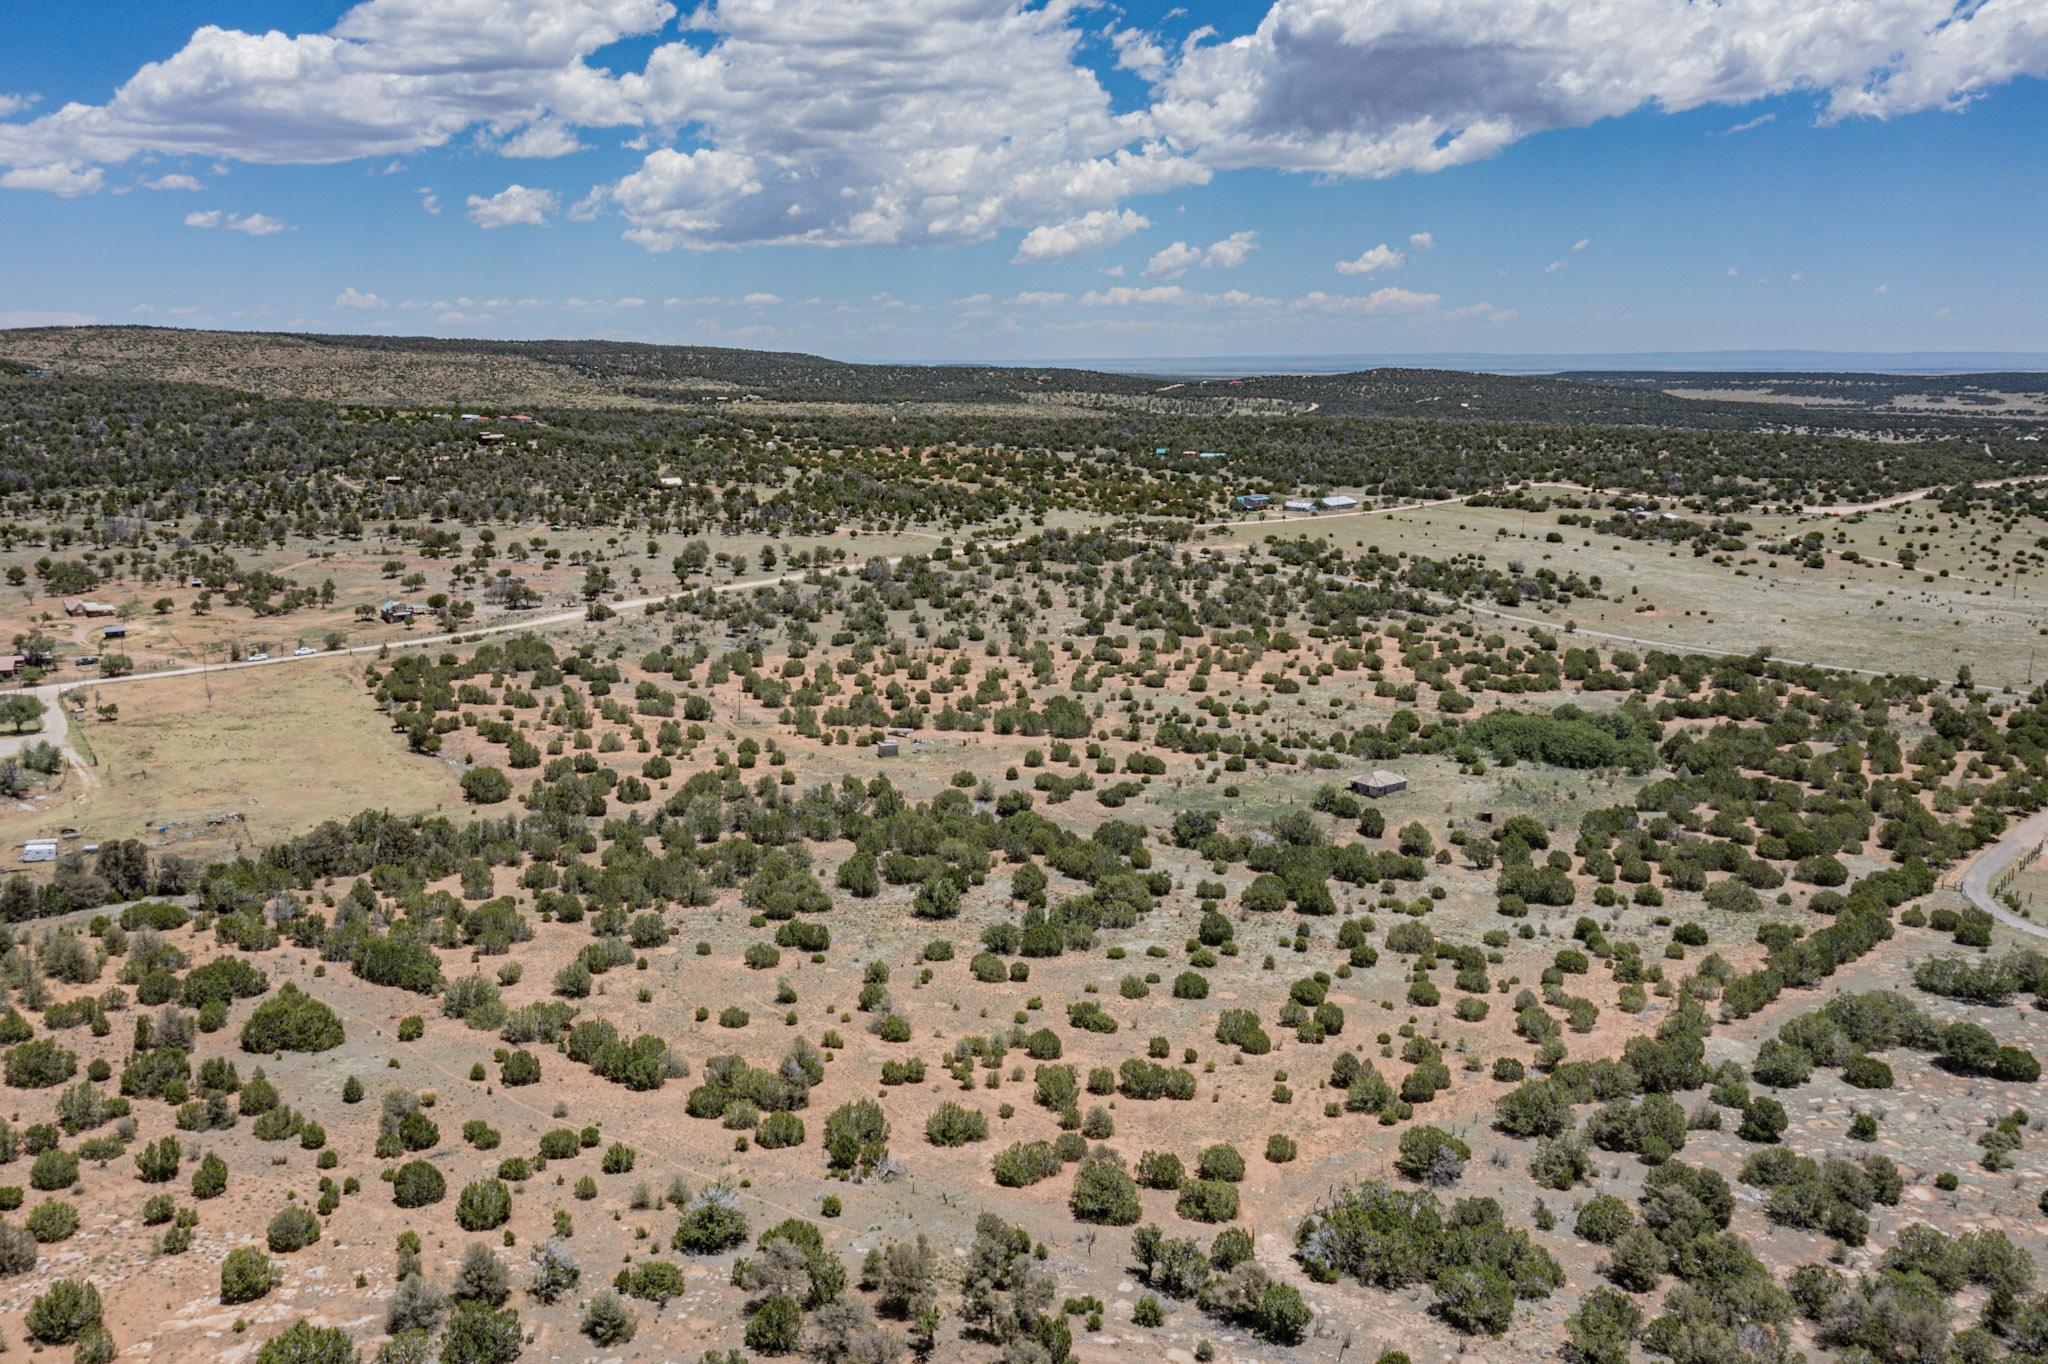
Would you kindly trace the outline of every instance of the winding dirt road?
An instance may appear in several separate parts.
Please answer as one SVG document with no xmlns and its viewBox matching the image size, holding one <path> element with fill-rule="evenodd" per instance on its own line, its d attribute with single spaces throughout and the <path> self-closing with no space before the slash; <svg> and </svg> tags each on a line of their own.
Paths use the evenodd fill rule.
<svg viewBox="0 0 2048 1364">
<path fill-rule="evenodd" d="M 1963 872 L 1959 887 L 1973 905 L 2015 930 L 2039 938 L 2048 939 L 2048 929 L 2009 910 L 1996 899 L 1992 889 L 1999 875 L 2021 857 L 2039 848 L 2048 838 L 2048 810 L 2042 810 L 2010 829 L 1998 842 L 1982 852 Z"/>
</svg>

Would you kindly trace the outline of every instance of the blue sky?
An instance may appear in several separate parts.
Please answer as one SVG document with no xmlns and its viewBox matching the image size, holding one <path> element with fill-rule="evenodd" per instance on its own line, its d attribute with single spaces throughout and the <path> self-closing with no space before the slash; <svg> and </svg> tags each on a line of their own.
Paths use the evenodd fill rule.
<svg viewBox="0 0 2048 1364">
<path fill-rule="evenodd" d="M 1686 5 L 1680 0 L 1303 0 L 1111 6 L 1066 0 L 725 0 L 681 13 L 665 0 L 370 0 L 364 4 L 97 0 L 93 5 L 14 7 L 0 26 L 0 325 L 87 321 L 470 336 L 595 336 L 808 350 L 849 358 L 975 359 L 1328 353 L 2047 349 L 2048 33 L 2035 0 L 1823 0 Z"/>
</svg>

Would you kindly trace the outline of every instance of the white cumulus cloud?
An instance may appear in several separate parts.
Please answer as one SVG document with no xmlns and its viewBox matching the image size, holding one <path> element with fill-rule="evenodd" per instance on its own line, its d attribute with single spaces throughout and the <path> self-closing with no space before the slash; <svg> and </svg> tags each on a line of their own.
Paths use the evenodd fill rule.
<svg viewBox="0 0 2048 1364">
<path fill-rule="evenodd" d="M 1180 277 L 1190 268 L 1198 266 L 1205 269 L 1233 269 L 1243 264 L 1253 250 L 1257 250 L 1258 236 L 1256 231 L 1246 230 L 1237 232 L 1202 249 L 1178 240 L 1152 256 L 1143 271 L 1146 277 L 1171 279 Z"/>
<path fill-rule="evenodd" d="M 1334 268 L 1338 273 L 1346 275 L 1370 274 L 1400 268 L 1406 261 L 1405 253 L 1382 243 L 1364 251 L 1357 257 L 1347 261 L 1339 261 Z"/>
<path fill-rule="evenodd" d="M 1437 293 L 1414 291 L 1388 286 L 1362 296 L 1328 294 L 1322 291 L 1313 291 L 1294 303 L 1297 309 L 1329 313 L 1352 313 L 1374 315 L 1413 315 L 1430 313 L 1436 310 L 1441 300 Z"/>
<path fill-rule="evenodd" d="M 145 188 L 158 191 L 198 191 L 203 189 L 202 182 L 189 174 L 169 173 L 142 182 Z"/>
<path fill-rule="evenodd" d="M 292 230 L 290 225 L 263 213 L 245 214 L 229 214 L 225 225 L 229 230 L 253 236 L 268 236 Z"/>
<path fill-rule="evenodd" d="M 763 187 L 752 158 L 730 152 L 702 149 L 687 153 L 665 148 L 647 155 L 640 169 L 626 176 L 575 211 L 590 216 L 607 196 L 634 225 L 626 236 L 649 250 L 660 251 L 682 247 L 703 248 L 719 244 L 723 219 L 736 205 L 758 195 Z"/>
<path fill-rule="evenodd" d="M 1676 112 L 1709 104 L 1736 105 L 1797 90 L 1821 93 L 1826 120 L 1958 107 L 1996 84 L 2048 71 L 2048 30 L 2038 0 L 1807 0 L 1797 5 L 1770 0 L 1608 0 L 1560 6 L 1541 0 L 1275 0 L 1252 32 L 1226 41 L 1199 33 L 1161 83 L 1151 117 L 1169 143 L 1217 169 L 1256 165 L 1338 176 L 1379 177 L 1466 164 L 1540 131 L 1584 125 L 1649 106 Z"/>
<path fill-rule="evenodd" d="M 587 150 L 574 131 L 556 119 L 550 117 L 536 121 L 495 147 L 498 154 L 508 157 L 536 159 L 560 157 Z"/>
<path fill-rule="evenodd" d="M 1147 80 L 1155 80 L 1166 71 L 1168 64 L 1166 51 L 1155 37 L 1140 30 L 1113 26 L 1106 32 L 1115 53 L 1116 65 L 1119 69 L 1128 70 Z"/>
<path fill-rule="evenodd" d="M 246 214 L 228 213 L 216 209 L 187 213 L 183 219 L 185 226 L 209 230 L 222 228 L 252 236 L 265 236 L 274 235 L 291 230 L 290 225 L 263 213 Z"/>
<path fill-rule="evenodd" d="M 61 161 L 35 165 L 17 166 L 0 175 L 0 187 L 44 191 L 64 198 L 96 193 L 103 185 L 104 173 L 98 166 L 84 166 L 74 161 Z"/>
<path fill-rule="evenodd" d="M 1021 263 L 1069 260 L 1110 246 L 1149 226 L 1149 220 L 1131 209 L 1118 211 L 1098 210 L 1060 222 L 1033 227 L 1021 241 L 1013 261 Z"/>
<path fill-rule="evenodd" d="M 29 115 L 31 96 L 0 96 L 0 185 L 73 196 L 101 189 L 103 168 L 153 156 L 264 164 L 386 163 L 469 136 L 486 155 L 554 158 L 597 144 L 592 130 L 617 129 L 642 162 L 574 203 L 572 221 L 615 214 L 626 237 L 652 251 L 761 244 L 946 246 L 1024 231 L 1029 261 L 1088 250 L 1075 224 L 1124 224 L 1132 202 L 1247 167 L 1351 178 L 1433 171 L 1489 156 L 1525 137 L 1640 111 L 1742 106 L 1787 93 L 1817 99 L 1823 122 L 1962 107 L 2000 84 L 2048 73 L 2048 26 L 2040 0 L 1592 0 L 1261 0 L 1228 37 L 1207 26 L 1176 42 L 1104 17 L 1086 0 L 359 0 L 323 31 L 251 33 L 211 23 L 104 94 Z M 1131 71 L 1144 89 L 1135 100 L 1113 99 L 1100 70 Z"/>
<path fill-rule="evenodd" d="M 515 225 L 543 226 L 558 207 L 558 198 L 551 190 L 530 188 L 515 183 L 499 193 L 489 196 L 471 195 L 467 197 L 468 216 L 486 231 Z"/>
<path fill-rule="evenodd" d="M 1177 278 L 1202 259 L 1202 250 L 1182 241 L 1176 241 L 1152 255 L 1143 271 L 1144 276 L 1158 278 Z"/>
<path fill-rule="evenodd" d="M 335 308 L 367 311 L 383 309 L 388 306 L 385 300 L 373 292 L 362 292 L 350 286 L 337 295 L 334 301 Z"/>
</svg>

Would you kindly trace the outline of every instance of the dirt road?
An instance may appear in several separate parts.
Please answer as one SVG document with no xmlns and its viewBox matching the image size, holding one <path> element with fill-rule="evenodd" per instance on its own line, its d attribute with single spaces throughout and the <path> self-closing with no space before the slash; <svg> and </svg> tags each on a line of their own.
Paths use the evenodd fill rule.
<svg viewBox="0 0 2048 1364">
<path fill-rule="evenodd" d="M 1977 907 L 2008 926 L 2034 937 L 2048 939 L 2048 930 L 2013 912 L 1997 901 L 1992 888 L 1999 875 L 2021 857 L 2040 847 L 2048 838 L 2048 809 L 2035 814 L 2011 829 L 1995 844 L 1981 853 L 1964 871 L 1960 885 L 1965 895 Z"/>
<path fill-rule="evenodd" d="M 0 757 L 11 756 L 28 742 L 45 741 L 58 745 L 75 767 L 85 766 L 69 741 L 68 720 L 61 701 L 64 694 L 82 687 L 97 689 L 155 680 L 253 668 L 271 667 L 448 643 L 502 633 L 531 632 L 587 620 L 585 608 L 524 616 L 456 631 L 402 638 L 305 654 L 286 653 L 265 659 L 185 666 L 82 681 L 42 684 L 29 690 L 46 704 L 43 731 L 29 735 L 0 737 Z M 714 585 L 710 590 L 719 594 L 750 591 L 808 579 L 815 570 L 803 571 Z M 617 614 L 643 609 L 682 594 L 669 593 L 608 602 L 607 606 Z M 982 546 L 988 549 L 1002 549 L 1012 542 L 1004 541 Z M 897 554 L 883 560 L 894 567 L 904 556 Z"/>
<path fill-rule="evenodd" d="M 1935 493 L 1946 491 L 1949 485 L 1914 490 L 1861 504 L 1819 505 L 1807 505 L 1800 508 L 1801 514 L 1839 517 L 1894 507 L 1921 500 Z M 1984 481 L 1972 485 L 1977 487 L 1992 488 L 2048 480 L 2048 474 L 2034 474 Z"/>
</svg>

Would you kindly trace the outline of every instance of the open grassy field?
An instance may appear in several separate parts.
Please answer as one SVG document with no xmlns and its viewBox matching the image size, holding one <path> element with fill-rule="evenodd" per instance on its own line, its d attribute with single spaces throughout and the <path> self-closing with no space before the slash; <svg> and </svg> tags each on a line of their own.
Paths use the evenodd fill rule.
<svg viewBox="0 0 2048 1364">
<path fill-rule="evenodd" d="M 362 664 L 322 663 L 167 679 L 108 689 L 103 696 L 120 707 L 114 723 L 79 718 L 99 763 L 83 771 L 69 770 L 50 794 L 30 802 L 0 804 L 0 843 L 11 848 L 30 838 L 76 827 L 83 842 L 138 837 L 154 849 L 200 862 L 256 850 L 329 819 L 376 807 L 411 814 L 459 802 L 454 773 L 445 765 L 372 740 L 378 720 L 359 680 Z"/>
<path fill-rule="evenodd" d="M 1353 552 L 1368 549 L 1439 557 L 1472 556 L 1496 568 L 1550 569 L 1599 577 L 1602 595 L 1563 607 L 1533 603 L 1511 614 L 1634 638 L 1665 649 L 1770 650 L 1782 657 L 1835 666 L 1909 672 L 1950 681 L 1960 663 L 1969 663 L 1977 683 L 2022 690 L 2040 669 L 2030 666 L 2031 652 L 2048 627 L 2048 582 L 2008 577 L 2003 583 L 1987 554 L 1970 552 L 1967 534 L 1913 535 L 1936 545 L 1911 570 L 1879 557 L 1898 546 L 1910 527 L 1925 531 L 1932 507 L 1915 505 L 1843 520 L 1814 517 L 1753 517 L 1751 543 L 1820 530 L 1830 550 L 1825 567 L 1814 569 L 1752 549 L 1717 562 L 1686 547 L 1626 539 L 1558 524 L 1556 512 L 1453 505 L 1426 509 L 1237 527 L 1218 534 L 1235 543 L 1313 535 Z M 2030 545 L 2035 537 L 2024 528 L 2007 539 Z M 1856 549 L 1864 563 L 1838 558 L 1842 549 Z"/>
<path fill-rule="evenodd" d="M 537 607 L 509 610 L 457 575 L 474 547 L 465 538 L 465 553 L 428 558 L 411 542 L 370 533 L 359 539 L 290 537 L 283 543 L 236 555 L 237 565 L 313 589 L 332 584 L 331 599 L 269 617 L 180 579 L 116 576 L 82 596 L 117 608 L 110 618 L 65 615 L 62 595 L 49 592 L 29 571 L 44 552 L 30 545 L 0 554 L 0 572 L 20 566 L 27 581 L 0 589 L 0 641 L 42 632 L 58 646 L 49 681 L 98 676 L 98 666 L 75 664 L 76 657 L 120 653 L 137 673 L 246 656 L 260 650 L 280 655 L 297 647 L 361 646 L 439 631 L 438 619 L 426 606 L 436 594 L 474 603 L 476 613 L 460 622 L 466 628 L 515 623 L 524 615 L 582 604 L 586 572 L 598 567 L 610 575 L 604 600 L 643 598 L 682 590 L 671 563 L 689 538 L 701 539 L 713 557 L 708 571 L 690 581 L 690 588 L 753 580 L 793 571 L 787 557 L 797 550 L 853 562 L 934 550 L 948 537 L 939 532 L 912 528 L 789 538 L 759 532 L 688 537 L 675 533 L 625 537 L 601 528 L 556 528 L 538 523 L 495 531 L 489 577 L 504 571 L 526 583 L 539 596 Z M 412 603 L 419 612 L 410 623 L 391 624 L 362 612 L 394 598 Z M 1049 519 L 1069 527 L 1086 524 L 1089 518 L 1071 515 Z M 109 626 L 123 632 L 118 640 L 104 637 Z"/>
</svg>

